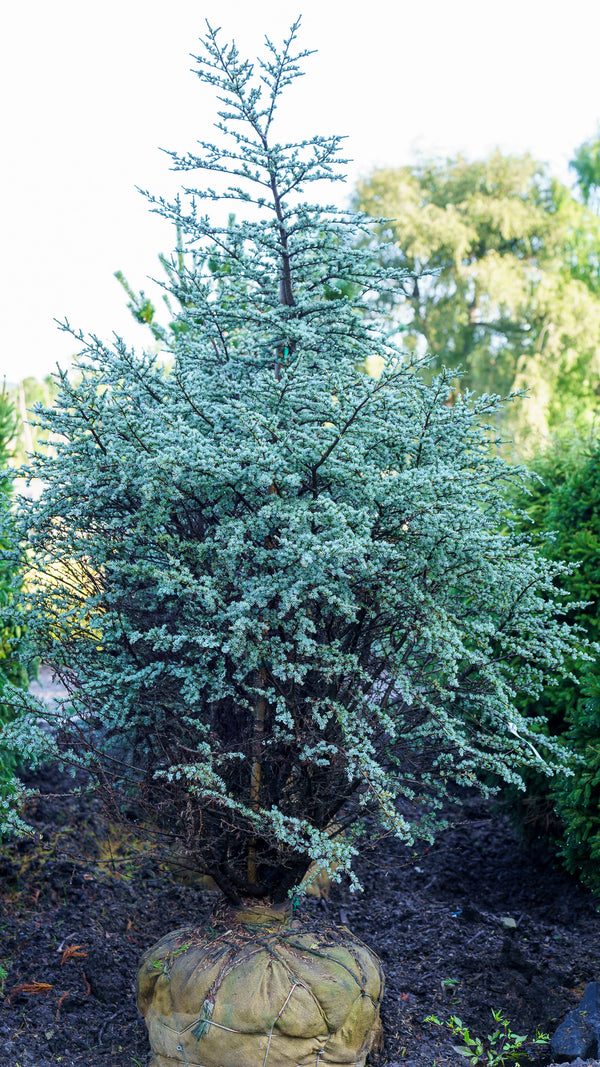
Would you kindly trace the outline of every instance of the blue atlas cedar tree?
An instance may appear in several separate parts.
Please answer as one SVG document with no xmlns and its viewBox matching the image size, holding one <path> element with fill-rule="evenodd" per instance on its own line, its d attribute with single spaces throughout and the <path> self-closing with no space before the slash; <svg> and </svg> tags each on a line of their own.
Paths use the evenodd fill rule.
<svg viewBox="0 0 600 1067">
<path fill-rule="evenodd" d="M 454 783 L 487 789 L 494 780 L 519 781 L 519 766 L 556 767 L 563 757 L 515 708 L 515 693 L 536 693 L 559 673 L 576 640 L 560 618 L 559 565 L 543 559 L 502 519 L 506 484 L 517 475 L 499 457 L 484 426 L 498 406 L 490 396 L 449 404 L 449 381 L 444 372 L 429 385 L 419 373 L 423 365 L 386 339 L 385 325 L 369 313 L 369 296 L 391 284 L 397 273 L 377 266 L 358 239 L 367 219 L 308 199 L 313 183 L 340 180 L 338 136 L 281 144 L 275 137 L 278 104 L 309 52 L 296 53 L 297 22 L 280 49 L 268 41 L 256 68 L 208 27 L 197 72 L 219 98 L 219 146 L 200 141 L 197 155 L 171 155 L 175 170 L 212 172 L 221 186 L 188 189 L 173 203 L 150 197 L 152 208 L 177 224 L 182 242 L 168 266 L 165 290 L 178 309 L 162 336 L 162 351 L 133 352 L 118 338 L 111 347 L 84 335 L 76 382 L 61 373 L 58 405 L 41 416 L 59 438 L 55 455 L 36 458 L 32 473 L 45 484 L 41 499 L 22 503 L 19 522 L 32 564 L 27 586 L 31 651 L 52 665 L 72 696 L 52 713 L 30 698 L 9 735 L 31 759 L 58 754 L 65 762 L 87 766 L 115 811 L 197 871 L 210 874 L 232 902 L 248 895 L 281 900 L 297 885 L 312 860 L 348 871 L 362 831 L 374 819 L 405 841 L 432 831 L 438 806 Z M 202 205 L 232 199 L 245 217 L 214 226 Z M 384 367 L 378 379 L 363 372 L 372 356 Z M 18 829 L 21 816 L 6 811 L 6 820 Z"/>
</svg>

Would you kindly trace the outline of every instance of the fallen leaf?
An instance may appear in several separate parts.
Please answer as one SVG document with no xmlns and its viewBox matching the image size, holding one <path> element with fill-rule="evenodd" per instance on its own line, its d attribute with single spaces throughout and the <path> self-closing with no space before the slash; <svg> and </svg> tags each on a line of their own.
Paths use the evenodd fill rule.
<svg viewBox="0 0 600 1067">
<path fill-rule="evenodd" d="M 6 997 L 9 1004 L 13 996 L 16 996 L 21 993 L 27 993 L 38 994 L 50 992 L 53 988 L 51 984 L 33 981 L 21 983 L 13 988 Z"/>
<path fill-rule="evenodd" d="M 64 950 L 61 960 L 61 965 L 70 959 L 86 958 L 88 954 L 82 945 L 69 945 Z"/>
<path fill-rule="evenodd" d="M 55 1017 L 55 1021 L 58 1021 L 59 1014 L 62 1006 L 66 999 L 71 995 L 71 991 L 69 990 L 60 996 L 57 1002 L 57 1007 Z"/>
</svg>

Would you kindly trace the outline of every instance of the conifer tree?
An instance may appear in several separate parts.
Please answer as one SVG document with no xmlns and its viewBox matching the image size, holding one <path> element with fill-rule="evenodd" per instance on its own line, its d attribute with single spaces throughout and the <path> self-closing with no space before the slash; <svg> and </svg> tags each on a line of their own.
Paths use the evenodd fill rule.
<svg viewBox="0 0 600 1067">
<path fill-rule="evenodd" d="M 169 266 L 165 288 L 176 310 L 171 326 L 152 330 L 165 350 L 136 353 L 118 339 L 111 345 L 83 337 L 76 384 L 61 374 L 58 401 L 45 417 L 57 441 L 56 454 L 38 458 L 33 473 L 46 484 L 41 500 L 22 504 L 20 523 L 31 557 L 29 632 L 34 652 L 52 665 L 72 696 L 51 714 L 30 699 L 11 735 L 31 758 L 56 752 L 67 762 L 87 766 L 115 811 L 213 877 L 231 901 L 247 895 L 283 899 L 314 859 L 348 870 L 365 813 L 405 840 L 430 831 L 430 814 L 454 783 L 487 787 L 494 778 L 518 781 L 520 765 L 554 766 L 561 758 L 515 710 L 516 692 L 535 693 L 558 672 L 575 640 L 561 621 L 555 579 L 562 567 L 539 558 L 524 537 L 500 528 L 505 486 L 515 475 L 490 447 L 485 424 L 497 407 L 491 397 L 450 403 L 447 375 L 425 382 L 419 361 L 395 347 L 366 311 L 369 294 L 392 284 L 398 273 L 377 265 L 355 237 L 366 219 L 310 200 L 315 184 L 339 179 L 341 138 L 317 136 L 297 144 L 276 139 L 279 98 L 300 73 L 307 52 L 296 52 L 297 23 L 280 49 L 269 42 L 256 70 L 209 27 L 197 71 L 220 99 L 218 147 L 201 140 L 197 154 L 171 156 L 176 170 L 212 174 L 215 188 L 199 183 L 173 203 L 151 197 L 152 208 L 173 221 L 183 239 Z M 235 202 L 237 216 L 221 227 L 203 211 L 222 199 Z M 384 366 L 377 380 L 362 371 L 370 356 Z"/>
</svg>

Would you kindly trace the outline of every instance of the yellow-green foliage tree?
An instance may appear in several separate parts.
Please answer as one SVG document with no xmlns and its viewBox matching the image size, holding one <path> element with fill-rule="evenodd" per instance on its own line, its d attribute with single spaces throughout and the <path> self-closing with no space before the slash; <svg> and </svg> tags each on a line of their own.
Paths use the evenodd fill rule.
<svg viewBox="0 0 600 1067">
<path fill-rule="evenodd" d="M 600 125 L 595 135 L 584 142 L 576 149 L 575 155 L 570 165 L 575 173 L 579 190 L 586 206 L 598 211 L 600 207 Z M 596 257 L 595 266 L 596 273 L 600 283 L 600 264 Z"/>
<path fill-rule="evenodd" d="M 586 424 L 600 394 L 600 287 L 597 280 L 600 251 L 600 219 L 529 156 L 505 156 L 497 151 L 487 159 L 471 162 L 460 156 L 443 161 L 425 161 L 413 166 L 375 170 L 356 190 L 357 207 L 380 220 L 374 244 L 391 237 L 395 244 L 378 252 L 385 262 L 405 267 L 411 274 L 387 300 L 405 344 L 416 352 L 428 351 L 435 367 L 464 368 L 460 388 L 502 394 L 526 388 L 531 398 L 509 408 L 510 428 L 522 445 L 527 437 L 531 446 L 566 419 Z"/>
<path fill-rule="evenodd" d="M 8 396 L 16 417 L 15 435 L 12 445 L 12 457 L 16 467 L 27 463 L 30 456 L 39 448 L 45 449 L 48 444 L 48 431 L 40 426 L 34 414 L 34 408 L 37 403 L 50 408 L 56 395 L 56 380 L 51 374 L 40 380 L 30 376 L 7 388 Z"/>
</svg>

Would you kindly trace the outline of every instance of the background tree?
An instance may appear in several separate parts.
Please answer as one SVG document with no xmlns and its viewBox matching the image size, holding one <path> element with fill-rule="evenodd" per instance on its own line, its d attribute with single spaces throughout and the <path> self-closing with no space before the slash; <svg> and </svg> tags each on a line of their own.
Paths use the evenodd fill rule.
<svg viewBox="0 0 600 1067">
<path fill-rule="evenodd" d="M 597 212 L 600 207 L 600 127 L 594 136 L 581 144 L 577 149 L 570 165 L 575 172 L 578 186 L 585 204 Z"/>
<path fill-rule="evenodd" d="M 411 273 L 386 300 L 405 343 L 412 351 L 430 353 L 433 369 L 463 367 L 462 388 L 505 395 L 513 390 L 528 389 L 532 398 L 508 409 L 508 424 L 521 445 L 529 434 L 530 445 L 567 419 L 585 424 L 598 405 L 600 360 L 599 220 L 529 156 L 504 156 L 497 151 L 486 160 L 470 162 L 461 156 L 443 161 L 425 161 L 413 166 L 377 170 L 357 187 L 356 205 L 378 219 L 377 241 L 394 240 L 379 253 L 383 262 L 406 268 Z"/>
<path fill-rule="evenodd" d="M 45 449 L 49 442 L 49 432 L 41 427 L 36 420 L 34 408 L 39 404 L 48 407 L 52 404 L 56 391 L 56 383 L 53 375 L 48 375 L 41 380 L 31 376 L 21 380 L 15 384 L 7 386 L 7 393 L 16 414 L 16 429 L 12 446 L 12 460 L 16 468 L 28 462 L 28 458 L 39 448 Z"/>
<path fill-rule="evenodd" d="M 72 695 L 52 713 L 29 697 L 20 703 L 29 711 L 8 733 L 32 757 L 55 751 L 65 760 L 88 767 L 117 816 L 125 812 L 141 832 L 183 852 L 189 865 L 212 876 L 232 902 L 250 895 L 283 899 L 314 859 L 348 870 L 352 855 L 361 813 L 369 812 L 404 841 L 431 830 L 431 813 L 456 783 L 488 788 L 492 777 L 519 782 L 519 766 L 555 767 L 563 756 L 550 742 L 542 754 L 539 738 L 515 707 L 516 691 L 535 695 L 561 668 L 574 640 L 560 620 L 555 581 L 564 569 L 540 558 L 525 538 L 498 527 L 506 487 L 518 474 L 491 453 L 485 423 L 497 410 L 490 398 L 449 404 L 449 375 L 423 379 L 421 361 L 388 342 L 366 313 L 371 295 L 405 279 L 404 267 L 377 266 L 356 238 L 364 220 L 307 199 L 314 183 L 338 178 L 340 138 L 318 137 L 292 145 L 276 140 L 276 110 L 281 94 L 300 72 L 295 25 L 281 51 L 270 44 L 257 72 L 210 29 L 198 62 L 200 77 L 214 87 L 221 102 L 219 147 L 200 141 L 199 155 L 172 155 L 175 169 L 212 173 L 218 188 L 202 187 L 175 203 L 149 198 L 180 229 L 186 252 L 171 259 L 165 286 L 176 312 L 175 325 L 157 337 L 168 351 L 140 353 L 83 338 L 77 381 L 61 374 L 59 396 L 45 423 L 57 437 L 56 454 L 37 457 L 32 471 L 47 487 L 39 501 L 23 501 L 19 524 L 31 552 L 30 631 L 34 651 L 52 665 Z M 234 199 L 249 218 L 215 226 L 200 206 Z M 359 369 L 373 355 L 384 367 L 377 381 Z"/>
</svg>

